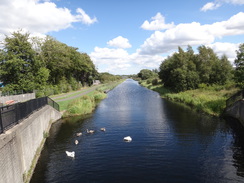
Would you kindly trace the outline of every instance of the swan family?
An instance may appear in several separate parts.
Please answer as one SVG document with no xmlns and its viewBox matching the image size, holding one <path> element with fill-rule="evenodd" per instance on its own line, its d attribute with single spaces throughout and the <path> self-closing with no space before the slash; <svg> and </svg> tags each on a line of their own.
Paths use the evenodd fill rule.
<svg viewBox="0 0 244 183">
<path fill-rule="evenodd" d="M 74 151 L 70 152 L 69 151 L 65 151 L 67 156 L 70 157 L 74 158 L 75 156 L 75 152 Z M 132 140 L 133 139 L 129 136 L 127 136 L 122 139 L 127 142 L 131 142 Z M 96 131 L 94 130 L 90 130 L 86 129 L 86 131 L 88 134 L 92 134 Z M 80 132 L 75 134 L 77 135 L 76 136 L 78 137 L 82 135 L 82 133 Z M 106 131 L 105 127 L 99 129 L 104 132 Z M 75 145 L 78 145 L 79 141 L 77 140 L 74 141 Z"/>
</svg>

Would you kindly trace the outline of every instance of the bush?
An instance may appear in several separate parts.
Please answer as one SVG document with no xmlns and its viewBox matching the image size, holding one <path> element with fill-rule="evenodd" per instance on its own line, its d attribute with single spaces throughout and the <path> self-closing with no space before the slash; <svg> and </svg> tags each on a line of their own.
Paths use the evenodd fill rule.
<svg viewBox="0 0 244 183">
<path fill-rule="evenodd" d="M 156 78 L 152 80 L 152 85 L 157 85 L 158 83 L 158 79 Z"/>
<path fill-rule="evenodd" d="M 151 79 L 147 79 L 146 83 L 149 84 L 151 84 L 152 80 Z"/>
</svg>

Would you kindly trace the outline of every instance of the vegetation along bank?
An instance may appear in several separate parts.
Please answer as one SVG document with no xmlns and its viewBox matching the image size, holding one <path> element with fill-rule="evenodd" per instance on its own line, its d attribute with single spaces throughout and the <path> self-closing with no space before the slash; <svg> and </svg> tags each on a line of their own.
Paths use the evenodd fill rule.
<svg viewBox="0 0 244 183">
<path fill-rule="evenodd" d="M 240 44 L 234 63 L 235 67 L 234 68 L 224 54 L 220 59 L 212 49 L 204 46 L 199 46 L 197 55 L 189 45 L 186 52 L 179 47 L 178 51 L 171 56 L 170 56 L 162 62 L 158 71 L 157 69 L 153 70 L 143 69 L 136 75 L 132 75 L 133 78 L 139 80 L 140 84 L 148 88 L 159 92 L 162 97 L 175 101 L 181 102 L 186 104 L 197 110 L 213 115 L 220 116 L 226 106 L 226 100 L 231 96 L 244 87 L 244 44 Z"/>
</svg>

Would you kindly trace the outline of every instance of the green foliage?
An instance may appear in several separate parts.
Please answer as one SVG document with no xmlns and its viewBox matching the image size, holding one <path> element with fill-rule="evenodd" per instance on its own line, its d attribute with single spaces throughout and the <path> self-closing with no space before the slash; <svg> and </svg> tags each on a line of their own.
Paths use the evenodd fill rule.
<svg viewBox="0 0 244 183">
<path fill-rule="evenodd" d="M 199 53 L 195 54 L 190 46 L 188 46 L 186 53 L 179 47 L 178 53 L 174 53 L 174 54 L 163 61 L 160 66 L 159 78 L 161 79 L 165 87 L 171 88 L 173 90 L 179 92 L 198 88 L 200 84 L 212 85 L 216 84 L 223 85 L 229 81 L 232 77 L 232 67 L 226 56 L 223 56 L 220 60 L 210 47 L 208 48 L 204 46 L 200 46 L 198 49 Z"/>
<path fill-rule="evenodd" d="M 138 73 L 138 77 L 142 79 L 142 80 L 146 80 L 153 77 L 157 77 L 157 73 L 154 72 L 148 69 L 143 69 Z"/>
<path fill-rule="evenodd" d="M 104 73 L 100 73 L 99 75 L 99 79 L 101 83 L 108 83 L 114 81 L 116 81 L 122 79 L 121 76 L 112 75 L 112 74 L 105 72 Z"/>
<path fill-rule="evenodd" d="M 90 95 L 85 95 L 81 97 L 77 100 L 73 100 L 72 102 L 68 104 L 67 109 L 66 113 L 65 111 L 65 116 L 83 115 L 91 113 L 94 109 L 97 103 L 101 100 L 105 98 L 106 98 L 106 94 L 97 91 Z"/>
<path fill-rule="evenodd" d="M 240 88 L 244 89 L 244 43 L 242 44 L 240 44 L 239 49 L 237 52 L 237 58 L 236 58 L 234 63 L 235 63 L 236 68 L 234 72 L 234 78 L 239 87 L 242 87 Z"/>
<path fill-rule="evenodd" d="M 158 79 L 156 78 L 152 80 L 152 85 L 158 85 Z"/>
<path fill-rule="evenodd" d="M 35 38 L 31 39 L 28 33 L 22 33 L 19 31 L 13 33 L 10 37 L 6 36 L 3 49 L 0 50 L 0 79 L 3 83 L 5 91 L 23 90 L 24 92 L 37 90 L 37 96 L 50 95 L 80 89 L 81 84 L 86 85 L 86 84 L 91 85 L 94 77 L 97 77 L 98 74 L 93 63 L 90 58 L 86 53 L 81 53 L 77 51 L 77 48 L 70 47 L 48 36 L 46 39 L 42 40 Z M 49 87 L 54 86 L 56 87 Z"/>
</svg>

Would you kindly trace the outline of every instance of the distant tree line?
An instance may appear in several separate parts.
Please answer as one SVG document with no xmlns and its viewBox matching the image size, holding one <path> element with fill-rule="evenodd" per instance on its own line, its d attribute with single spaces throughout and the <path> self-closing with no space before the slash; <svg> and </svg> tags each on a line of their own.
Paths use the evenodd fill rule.
<svg viewBox="0 0 244 183">
<path fill-rule="evenodd" d="M 10 36 L 6 36 L 4 43 L 0 51 L 0 80 L 4 86 L 3 91 L 9 91 L 18 90 L 29 91 L 38 90 L 44 93 L 42 95 L 48 95 L 48 91 L 52 91 L 53 94 L 75 90 L 85 85 L 91 85 L 94 79 L 99 79 L 99 74 L 95 67 L 95 65 L 87 54 L 79 52 L 77 48 L 72 47 L 60 42 L 49 36 L 44 39 L 30 37 L 30 33 L 21 33 L 21 31 L 16 31 Z"/>
<path fill-rule="evenodd" d="M 102 83 L 108 83 L 108 82 L 120 80 L 122 77 L 118 75 L 113 75 L 107 72 L 104 72 L 99 74 L 99 78 Z"/>
<path fill-rule="evenodd" d="M 162 62 L 159 68 L 158 76 L 164 86 L 178 92 L 187 90 L 196 89 L 200 86 L 207 85 L 224 85 L 228 82 L 234 80 L 238 86 L 243 88 L 244 84 L 244 44 L 241 44 L 237 53 L 237 57 L 235 60 L 235 68 L 233 68 L 231 64 L 224 54 L 220 59 L 217 55 L 211 48 L 204 46 L 198 47 L 198 54 L 195 54 L 192 47 L 188 46 L 187 50 L 185 52 L 180 46 L 177 52 L 170 56 Z M 136 75 L 144 80 L 146 79 L 154 84 L 158 83 L 157 79 L 155 79 L 155 70 L 153 71 L 147 69 L 143 69 Z M 148 80 L 150 77 L 152 81 Z"/>
</svg>

